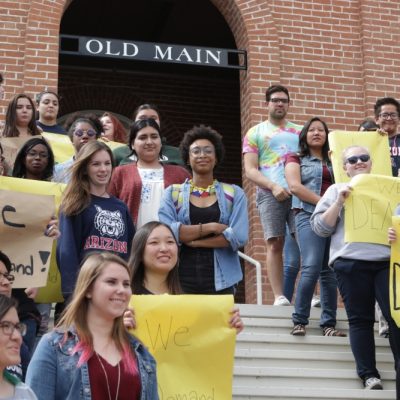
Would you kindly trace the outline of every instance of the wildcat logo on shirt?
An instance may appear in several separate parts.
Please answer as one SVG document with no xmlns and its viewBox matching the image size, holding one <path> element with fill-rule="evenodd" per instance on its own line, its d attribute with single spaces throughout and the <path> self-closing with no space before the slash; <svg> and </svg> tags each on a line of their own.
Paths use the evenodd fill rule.
<svg viewBox="0 0 400 400">
<path fill-rule="evenodd" d="M 94 226 L 99 232 L 101 236 L 93 235 L 87 237 L 84 248 L 85 250 L 90 249 L 102 250 L 120 253 L 127 254 L 127 242 L 116 240 L 125 233 L 125 226 L 120 211 L 115 211 L 103 210 L 100 206 L 95 205 L 97 212 L 94 219 Z"/>
<path fill-rule="evenodd" d="M 95 205 L 97 212 L 94 219 L 94 224 L 96 229 L 103 235 L 118 238 L 124 234 L 125 230 L 125 226 L 120 211 L 115 211 L 103 210 L 100 206 Z"/>
</svg>

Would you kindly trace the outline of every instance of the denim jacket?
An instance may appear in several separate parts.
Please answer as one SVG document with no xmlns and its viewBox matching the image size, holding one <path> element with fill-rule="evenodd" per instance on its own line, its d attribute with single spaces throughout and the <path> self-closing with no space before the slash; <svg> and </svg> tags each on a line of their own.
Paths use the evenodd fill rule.
<svg viewBox="0 0 400 400">
<path fill-rule="evenodd" d="M 301 184 L 319 196 L 321 192 L 323 169 L 323 164 L 321 160 L 313 156 L 307 156 L 299 157 L 300 163 Z M 292 208 L 301 209 L 310 213 L 314 213 L 315 205 L 301 200 L 293 194 L 292 199 Z M 333 177 L 332 169 L 330 165 L 327 166 L 332 177 Z"/>
<path fill-rule="evenodd" d="M 248 239 L 248 225 L 247 200 L 243 190 L 239 187 L 235 185 L 230 185 L 234 188 L 234 192 L 231 209 L 228 205 L 222 185 L 218 181 L 216 184 L 216 194 L 220 211 L 220 219 L 218 222 L 229 226 L 222 233 L 231 246 L 214 249 L 214 275 L 215 287 L 217 291 L 233 286 L 243 278 L 238 253 L 237 252 L 239 248 L 245 245 Z M 190 185 L 188 179 L 182 185 L 183 204 L 178 211 L 172 197 L 173 186 L 168 187 L 165 191 L 159 211 L 159 215 L 160 221 L 169 225 L 173 231 L 177 241 L 179 243 L 179 230 L 181 224 L 190 225 L 189 205 L 190 189 Z"/>
<path fill-rule="evenodd" d="M 68 338 L 64 342 L 64 333 L 59 331 L 53 331 L 43 336 L 35 351 L 29 366 L 26 379 L 27 384 L 30 386 L 40 400 L 91 400 L 91 393 L 88 366 L 85 362 L 79 369 L 77 365 L 81 352 L 71 354 L 72 350 L 78 343 L 78 338 L 74 329 L 68 330 Z M 143 345 L 134 337 L 130 336 L 130 345 L 136 356 L 141 382 L 141 393 L 140 400 L 158 400 L 156 370 L 156 364 L 154 359 Z"/>
</svg>

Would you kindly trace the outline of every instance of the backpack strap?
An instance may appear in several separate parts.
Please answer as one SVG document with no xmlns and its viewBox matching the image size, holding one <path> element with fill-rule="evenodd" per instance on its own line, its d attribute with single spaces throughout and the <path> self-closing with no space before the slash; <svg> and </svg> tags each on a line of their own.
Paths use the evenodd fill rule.
<svg viewBox="0 0 400 400">
<path fill-rule="evenodd" d="M 174 203 L 177 214 L 181 208 L 183 203 L 183 199 L 182 184 L 173 184 L 171 194 L 173 203 Z"/>
<path fill-rule="evenodd" d="M 233 207 L 233 203 L 235 190 L 233 185 L 225 183 L 221 183 L 223 189 L 226 202 L 228 209 L 229 215 L 231 212 Z"/>
</svg>

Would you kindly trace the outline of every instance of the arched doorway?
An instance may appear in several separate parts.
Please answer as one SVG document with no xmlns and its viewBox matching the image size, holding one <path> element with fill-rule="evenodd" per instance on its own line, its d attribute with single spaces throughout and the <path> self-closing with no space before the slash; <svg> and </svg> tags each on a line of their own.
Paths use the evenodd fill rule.
<svg viewBox="0 0 400 400">
<path fill-rule="evenodd" d="M 63 99 L 61 106 L 61 115 L 84 109 L 95 109 L 107 110 L 130 118 L 135 108 L 141 103 L 156 103 L 161 111 L 163 123 L 163 133 L 171 145 L 178 145 L 184 132 L 195 124 L 204 123 L 216 129 L 223 135 L 228 156 L 219 172 L 219 178 L 231 182 L 241 184 L 241 162 L 240 93 L 239 74 L 238 70 L 118 59 L 114 58 L 100 58 L 60 54 L 59 67 L 59 91 Z M 96 0 L 74 0 L 65 11 L 60 25 L 60 35 L 88 36 L 149 42 L 179 44 L 206 47 L 237 48 L 229 26 L 215 6 L 210 1 L 190 2 L 183 0 L 154 0 L 146 2 L 127 2 L 123 0 L 114 0 L 111 7 L 99 7 Z"/>
</svg>

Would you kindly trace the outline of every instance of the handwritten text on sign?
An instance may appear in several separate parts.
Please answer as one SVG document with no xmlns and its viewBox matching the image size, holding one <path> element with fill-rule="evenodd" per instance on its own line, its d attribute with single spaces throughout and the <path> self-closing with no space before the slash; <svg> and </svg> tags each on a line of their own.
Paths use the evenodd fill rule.
<svg viewBox="0 0 400 400">
<path fill-rule="evenodd" d="M 1 249 L 10 259 L 12 263 L 12 272 L 15 276 L 15 281 L 13 287 L 19 288 L 34 287 L 46 286 L 47 277 L 53 240 L 45 236 L 44 232 L 49 221 L 55 213 L 54 196 L 21 193 L 5 190 L 0 190 L 0 227 Z"/>
<path fill-rule="evenodd" d="M 387 230 L 391 225 L 392 221 L 391 219 L 397 206 L 400 202 L 400 179 L 386 176 L 367 174 L 361 174 L 354 177 L 349 184 L 353 189 L 352 193 L 345 203 L 345 242 L 361 242 L 374 243 L 388 245 L 387 234 Z"/>
<path fill-rule="evenodd" d="M 130 305 L 134 308 L 137 322 L 137 329 L 133 332 L 149 349 L 157 361 L 157 373 L 160 400 L 185 399 L 202 399 L 207 400 L 232 398 L 232 376 L 235 340 L 235 330 L 229 327 L 230 312 L 233 307 L 233 297 L 228 295 L 215 296 L 187 295 L 172 296 L 168 295 L 139 295 L 133 295 Z"/>
</svg>

